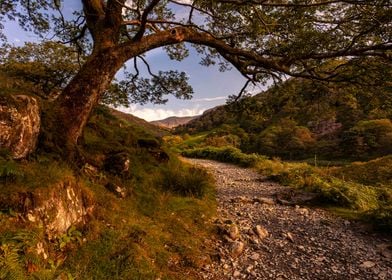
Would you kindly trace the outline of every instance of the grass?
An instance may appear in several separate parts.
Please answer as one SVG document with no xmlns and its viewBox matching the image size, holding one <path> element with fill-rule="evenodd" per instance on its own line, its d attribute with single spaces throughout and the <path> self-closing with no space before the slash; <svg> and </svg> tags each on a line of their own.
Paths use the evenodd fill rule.
<svg viewBox="0 0 392 280">
<path fill-rule="evenodd" d="M 210 236 L 212 231 L 207 222 L 214 213 L 216 207 L 212 180 L 204 171 L 182 164 L 172 155 L 163 161 L 155 156 L 156 152 L 165 152 L 160 145 L 161 140 L 155 138 L 142 128 L 111 116 L 105 108 L 99 108 L 91 118 L 84 135 L 84 142 L 80 149 L 86 163 L 95 167 L 96 171 L 85 173 L 61 160 L 55 155 L 44 153 L 32 155 L 28 161 L 12 161 L 5 153 L 0 159 L 0 198 L 1 203 L 0 220 L 0 279 L 116 279 L 195 279 L 194 270 L 207 262 L 208 250 L 203 249 L 204 239 Z M 76 228 L 59 237 L 57 241 L 47 242 L 42 225 L 30 223 L 24 219 L 23 209 L 18 200 L 19 194 L 44 190 L 63 180 L 77 181 L 81 188 L 88 192 L 94 207 L 94 212 L 89 221 L 84 227 Z M 105 171 L 105 158 L 119 152 L 126 154 L 130 157 L 130 171 L 126 174 L 115 174 Z M 126 189 L 128 196 L 122 200 L 105 188 L 106 182 L 113 182 Z M 14 239 L 24 232 L 35 232 L 37 237 L 31 241 Z M 49 255 L 48 259 L 43 260 L 36 250 L 38 243 L 42 243 Z M 144 147 L 153 140 L 154 147 Z"/>
<path fill-rule="evenodd" d="M 251 167 L 257 165 L 255 164 L 262 160 L 266 157 L 260 155 L 254 154 L 246 154 L 242 153 L 238 148 L 230 147 L 215 147 L 197 148 L 183 151 L 181 155 L 188 157 L 194 157 L 199 158 L 212 159 L 224 162 L 234 163 L 244 167 Z"/>
<path fill-rule="evenodd" d="M 318 194 L 318 203 L 324 207 L 331 209 L 342 209 L 334 213 L 350 212 L 352 216 L 372 223 L 375 227 L 385 231 L 392 231 L 392 178 L 392 156 L 386 157 L 363 163 L 353 163 L 337 167 L 315 167 L 305 163 L 285 162 L 278 159 L 268 159 L 262 156 L 243 154 L 240 150 L 232 148 L 222 148 L 207 147 L 188 150 L 181 153 L 185 156 L 200 158 L 205 158 L 252 167 L 273 180 L 296 189 Z"/>
</svg>

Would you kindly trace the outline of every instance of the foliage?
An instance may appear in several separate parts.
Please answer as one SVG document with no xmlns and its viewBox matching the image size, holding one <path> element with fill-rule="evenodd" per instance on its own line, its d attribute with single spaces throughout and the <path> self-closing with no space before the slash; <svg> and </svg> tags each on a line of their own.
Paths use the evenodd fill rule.
<svg viewBox="0 0 392 280">
<path fill-rule="evenodd" d="M 213 147 L 207 147 L 205 148 L 197 148 L 183 151 L 182 155 L 189 157 L 203 158 L 208 159 L 212 159 L 220 161 L 238 164 L 242 166 L 247 167 L 253 166 L 260 160 L 264 159 L 265 157 L 259 155 L 253 154 L 249 155 L 243 154 L 240 150 L 233 147 L 221 147 L 217 148 Z"/>
<path fill-rule="evenodd" d="M 350 129 L 343 134 L 343 141 L 342 145 L 349 151 L 353 154 L 359 154 L 360 156 L 379 155 L 383 155 L 392 153 L 392 123 L 390 119 L 378 119 L 374 120 L 370 120 L 362 121 L 358 122 L 355 126 Z"/>
<path fill-rule="evenodd" d="M 19 169 L 17 164 L 11 159 L 6 159 L 8 160 L 2 159 L 0 157 L 0 181 L 10 181 L 14 180 L 18 177 L 23 176 L 23 172 Z"/>
<path fill-rule="evenodd" d="M 258 140 L 256 143 L 258 151 L 262 151 L 264 154 L 273 155 L 285 156 L 288 158 L 304 156 L 306 155 L 305 153 L 312 149 L 315 142 L 315 140 L 308 128 L 299 126 L 296 125 L 295 121 L 284 119 L 277 124 L 268 127 L 258 135 Z"/>
<path fill-rule="evenodd" d="M 54 141 L 72 154 L 92 109 L 100 100 L 109 87 L 120 97 L 114 101 L 129 103 L 134 98 L 143 103 L 150 101 L 161 103 L 166 101 L 163 95 L 170 94 L 182 98 L 190 98 L 192 91 L 185 73 L 174 70 L 153 72 L 144 54 L 151 50 L 163 47 L 171 59 L 183 59 L 189 53 L 186 48 L 192 45 L 201 56 L 202 65 L 218 64 L 221 71 L 234 67 L 247 79 L 243 92 L 251 82 L 264 84 L 271 80 L 277 81 L 288 76 L 315 78 L 322 81 L 344 82 L 356 80 L 351 72 L 364 73 L 371 68 L 376 69 L 381 73 L 389 72 L 382 67 L 374 67 L 365 60 L 368 56 L 389 62 L 391 46 L 389 41 L 391 20 L 389 16 L 392 8 L 390 1 L 380 0 L 364 3 L 360 1 L 342 1 L 334 2 L 319 0 L 314 3 L 287 3 L 261 2 L 257 4 L 245 1 L 213 1 L 205 0 L 189 2 L 179 1 L 134 1 L 129 6 L 125 0 L 98 1 L 94 0 L 78 1 L 77 9 L 64 16 L 62 9 L 63 1 L 22 0 L 18 1 L 1 1 L 0 6 L 0 23 L 9 20 L 17 21 L 24 30 L 34 32 L 43 38 L 45 34 L 53 34 L 53 39 L 71 44 L 81 53 L 88 54 L 81 68 L 56 100 L 54 123 L 61 123 L 61 127 L 48 123 L 49 129 L 57 130 Z M 126 74 L 127 81 L 121 82 L 116 86 L 109 86 L 115 75 L 130 60 L 134 69 Z M 290 112 L 298 110 L 294 103 L 287 103 L 284 110 Z M 132 94 L 130 99 L 124 97 L 123 91 Z M 146 72 L 151 78 L 142 77 L 142 72 Z M 340 18 L 338 22 L 330 19 Z"/>
<path fill-rule="evenodd" d="M 337 84 L 294 78 L 276 84 L 265 91 L 254 96 L 246 95 L 236 102 L 229 102 L 226 106 L 222 106 L 209 111 L 186 125 L 177 129 L 177 133 L 209 133 L 223 128 L 241 139 L 240 149 L 248 153 L 252 152 L 290 159 L 302 159 L 306 157 L 315 157 L 323 159 L 340 158 L 365 159 L 390 154 L 390 120 L 392 116 L 392 99 L 390 83 L 392 71 L 391 65 L 386 63 L 381 59 L 368 59 L 361 61 L 371 67 L 371 71 L 361 72 L 361 76 L 357 77 L 359 69 L 353 66 L 344 74 L 348 77 L 355 78 L 355 83 L 342 82 Z"/>
<path fill-rule="evenodd" d="M 33 43 L 27 43 L 23 46 L 10 48 L 4 58 L 0 69 L 10 77 L 22 81 L 18 83 L 16 82 L 7 86 L 10 88 L 20 88 L 36 94 L 41 95 L 46 98 L 58 95 L 60 90 L 64 88 L 70 80 L 79 70 L 78 57 L 74 49 L 56 42 L 46 41 L 41 44 Z"/>
<path fill-rule="evenodd" d="M 342 179 L 357 182 L 361 184 L 370 185 L 377 185 L 388 186 L 392 189 L 392 156 L 387 156 L 379 158 L 366 162 L 353 162 L 352 164 L 332 169 L 331 172 L 332 175 Z"/>
<path fill-rule="evenodd" d="M 66 233 L 58 237 L 58 247 L 60 250 L 64 250 L 65 247 L 71 243 L 78 242 L 79 244 L 79 246 L 82 242 L 82 234 L 81 232 L 77 230 L 75 226 L 71 226 L 67 231 Z"/>
</svg>

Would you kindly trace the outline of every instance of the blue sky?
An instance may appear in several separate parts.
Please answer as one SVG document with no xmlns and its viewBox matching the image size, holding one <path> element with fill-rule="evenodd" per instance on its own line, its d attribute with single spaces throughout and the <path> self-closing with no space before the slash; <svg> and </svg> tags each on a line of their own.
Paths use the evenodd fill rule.
<svg viewBox="0 0 392 280">
<path fill-rule="evenodd" d="M 120 108 L 121 110 L 135 115 L 149 121 L 161 119 L 171 116 L 182 116 L 197 115 L 208 109 L 225 103 L 227 96 L 238 93 L 244 84 L 244 79 L 239 72 L 235 70 L 224 72 L 219 72 L 216 66 L 205 67 L 199 64 L 200 59 L 195 52 L 191 50 L 190 56 L 181 62 L 171 61 L 162 49 L 156 49 L 149 52 L 146 57 L 150 64 L 153 71 L 157 72 L 160 70 L 173 70 L 184 71 L 188 74 L 190 83 L 194 90 L 193 100 L 181 100 L 169 97 L 169 101 L 164 105 L 159 105 L 147 104 L 142 106 L 138 105 L 133 105 L 129 108 Z M 20 29 L 17 23 L 9 22 L 5 24 L 5 32 L 10 43 L 17 45 L 22 45 L 27 41 L 36 41 L 39 39 L 32 34 L 28 34 Z M 64 8 L 64 13 L 69 13 L 80 5 L 80 1 L 76 0 L 69 0 Z M 254 90 L 260 92 L 261 88 Z M 122 73 L 117 73 L 120 78 Z"/>
</svg>

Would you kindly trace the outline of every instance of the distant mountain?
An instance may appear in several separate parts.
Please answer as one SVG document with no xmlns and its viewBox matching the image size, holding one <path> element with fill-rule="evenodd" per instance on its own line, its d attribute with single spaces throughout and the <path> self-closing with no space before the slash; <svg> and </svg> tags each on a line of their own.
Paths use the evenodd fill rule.
<svg viewBox="0 0 392 280">
<path fill-rule="evenodd" d="M 111 108 L 110 111 L 113 115 L 130 123 L 132 123 L 141 126 L 147 130 L 151 133 L 156 136 L 163 136 L 169 134 L 169 132 L 155 125 L 150 123 L 143 119 L 137 117 L 131 114 L 125 113 Z"/>
<path fill-rule="evenodd" d="M 192 116 L 182 117 L 178 117 L 172 116 L 174 117 L 169 117 L 165 119 L 161 120 L 153 121 L 149 123 L 160 127 L 167 128 L 171 129 L 177 127 L 181 125 L 184 125 L 195 119 L 199 117 L 200 116 Z"/>
</svg>

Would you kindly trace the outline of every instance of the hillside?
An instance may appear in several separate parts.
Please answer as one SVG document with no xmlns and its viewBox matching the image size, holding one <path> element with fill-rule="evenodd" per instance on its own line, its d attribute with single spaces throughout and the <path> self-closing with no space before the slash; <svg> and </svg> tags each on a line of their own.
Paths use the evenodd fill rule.
<svg viewBox="0 0 392 280">
<path fill-rule="evenodd" d="M 170 134 L 165 130 L 159 127 L 146 121 L 131 114 L 125 113 L 111 108 L 110 111 L 113 115 L 128 122 L 139 126 L 142 127 L 147 130 L 152 134 L 158 136 L 162 136 Z"/>
<path fill-rule="evenodd" d="M 162 120 L 152 121 L 150 123 L 155 125 L 159 127 L 172 129 L 177 127 L 181 125 L 184 125 L 195 119 L 199 117 L 199 116 L 178 117 L 175 116 L 171 117 L 169 117 L 165 119 Z"/>
<path fill-rule="evenodd" d="M 205 144 L 215 146 L 233 145 L 248 153 L 253 152 L 290 159 L 294 159 L 311 157 L 363 159 L 392 154 L 392 92 L 389 81 L 392 80 L 392 71 L 385 71 L 385 75 L 379 83 L 375 84 L 365 80 L 365 84 L 347 83 L 332 84 L 296 78 L 292 78 L 254 96 L 245 96 L 240 101 L 216 108 L 191 121 L 187 124 L 176 129 L 176 133 L 205 134 Z"/>
<path fill-rule="evenodd" d="M 119 113 L 99 105 L 91 116 L 84 131 L 83 140 L 78 151 L 78 160 L 69 163 L 50 150 L 40 148 L 23 161 L 13 160 L 3 148 L 0 154 L 0 279 L 186 279 L 197 279 L 198 269 L 208 261 L 204 254 L 209 254 L 203 246 L 205 238 L 211 234 L 207 221 L 215 211 L 215 205 L 210 177 L 205 171 L 180 162 L 175 155 L 169 153 L 157 135 L 163 131 L 151 133 L 156 127 L 132 116 Z"/>
</svg>

